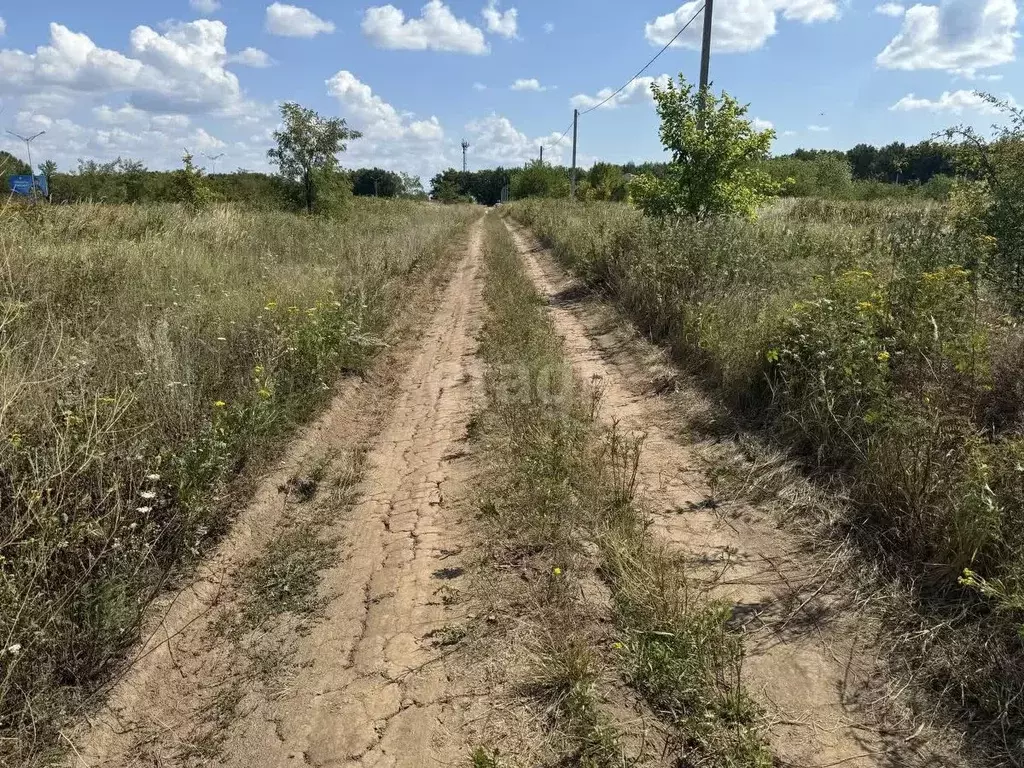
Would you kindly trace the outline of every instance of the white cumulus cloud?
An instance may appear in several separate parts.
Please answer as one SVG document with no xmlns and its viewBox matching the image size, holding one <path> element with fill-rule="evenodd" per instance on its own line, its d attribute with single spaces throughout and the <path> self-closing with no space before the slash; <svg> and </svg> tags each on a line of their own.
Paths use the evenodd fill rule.
<svg viewBox="0 0 1024 768">
<path fill-rule="evenodd" d="M 755 117 L 751 120 L 751 124 L 754 130 L 759 132 L 774 128 L 774 124 L 771 121 Z"/>
<path fill-rule="evenodd" d="M 713 50 L 721 52 L 744 52 L 759 49 L 775 34 L 779 14 L 787 21 L 810 23 L 834 20 L 840 16 L 840 0 L 733 0 L 716 8 L 713 23 Z M 661 16 L 645 25 L 645 35 L 649 42 L 658 46 L 665 46 L 687 22 L 697 14 L 696 18 L 672 46 L 700 49 L 703 21 L 702 0 L 689 0 L 672 13 Z"/>
<path fill-rule="evenodd" d="M 142 159 L 148 166 L 158 168 L 179 167 L 184 147 L 197 154 L 227 149 L 227 142 L 203 127 L 194 127 L 185 115 L 166 115 L 152 116 L 128 106 L 116 107 L 103 106 L 93 110 L 94 124 L 81 124 L 66 118 L 53 119 L 37 113 L 20 112 L 14 117 L 17 130 L 47 130 L 33 146 L 44 157 L 56 160 L 61 168 L 74 168 L 77 158 L 82 157 L 104 162 L 120 156 Z M 243 144 L 228 155 L 232 161 L 256 161 L 266 150 L 261 146 L 258 152 Z"/>
<path fill-rule="evenodd" d="M 906 10 L 905 6 L 901 4 L 893 2 L 886 2 L 876 6 L 875 11 L 880 14 L 895 18 L 899 18 L 903 16 Z"/>
<path fill-rule="evenodd" d="M 1 18 L 0 16 L 0 36 L 3 36 L 6 32 L 6 23 L 2 16 Z"/>
<path fill-rule="evenodd" d="M 513 91 L 530 91 L 541 92 L 550 90 L 550 86 L 542 86 L 540 82 L 536 78 L 522 79 L 517 79 L 510 87 Z"/>
<path fill-rule="evenodd" d="M 263 50 L 252 47 L 247 47 L 239 52 L 231 55 L 228 59 L 229 62 L 255 68 L 266 68 L 271 66 L 275 63 L 271 57 Z"/>
<path fill-rule="evenodd" d="M 346 164 L 354 167 L 372 165 L 394 170 L 410 170 L 422 174 L 433 172 L 445 164 L 444 130 L 436 115 L 422 120 L 405 112 L 401 112 L 374 92 L 371 87 L 347 70 L 341 70 L 326 81 L 327 93 L 337 99 L 350 126 L 362 132 L 363 137 L 350 143 L 343 159 Z"/>
<path fill-rule="evenodd" d="M 883 68 L 904 70 L 937 69 L 972 77 L 977 70 L 1014 61 L 1017 19 L 1017 0 L 943 0 L 939 5 L 917 4 L 905 11 L 901 30 L 876 58 L 876 63 Z"/>
<path fill-rule="evenodd" d="M 546 22 L 543 26 L 543 30 L 545 34 L 550 34 L 555 31 L 555 27 L 554 23 L 550 22 Z"/>
<path fill-rule="evenodd" d="M 512 8 L 503 12 L 499 10 L 498 0 L 490 0 L 482 12 L 488 31 L 510 39 L 517 37 L 518 21 L 518 9 Z"/>
<path fill-rule="evenodd" d="M 619 93 L 613 96 L 615 89 L 609 88 L 602 89 L 595 95 L 580 94 L 573 96 L 570 101 L 572 106 L 578 109 L 590 109 L 607 100 L 600 108 L 605 109 L 612 109 L 622 106 L 641 103 L 653 103 L 653 96 L 651 92 L 651 86 L 655 83 L 662 87 L 666 86 L 671 78 L 666 74 L 658 77 L 640 77 L 633 81 Z"/>
<path fill-rule="evenodd" d="M 808 125 L 808 130 L 812 132 L 828 132 L 832 129 L 828 126 L 823 126 L 814 124 Z"/>
<path fill-rule="evenodd" d="M 517 166 L 536 159 L 541 145 L 545 145 L 545 161 L 557 164 L 564 161 L 571 139 L 553 133 L 547 136 L 532 138 L 515 128 L 509 119 L 494 113 L 487 117 L 472 121 L 466 125 L 467 138 L 471 142 L 473 159 L 483 166 Z"/>
<path fill-rule="evenodd" d="M 201 13 L 212 14 L 220 8 L 220 4 L 219 0 L 188 0 L 191 8 Z"/>
<path fill-rule="evenodd" d="M 335 32 L 335 24 L 319 17 L 308 9 L 279 2 L 275 2 L 266 8 L 265 28 L 270 34 L 288 37 L 311 38 L 319 34 L 329 34 Z"/>
<path fill-rule="evenodd" d="M 966 110 L 975 111 L 985 114 L 994 114 L 1000 110 L 975 92 L 966 90 L 958 90 L 953 92 L 945 91 L 936 99 L 918 98 L 912 93 L 905 96 L 890 107 L 890 111 L 905 111 L 924 110 L 934 112 L 951 112 L 959 115 Z M 1008 102 L 1014 103 L 1011 97 Z"/>
<path fill-rule="evenodd" d="M 66 100 L 70 95 L 124 93 L 134 107 L 155 112 L 203 112 L 234 114 L 245 110 L 247 105 L 237 77 L 225 68 L 228 59 L 226 47 L 227 28 L 222 22 L 201 19 L 192 22 L 168 24 L 162 34 L 143 24 L 132 30 L 129 37 L 130 55 L 99 47 L 87 36 L 55 23 L 50 24 L 50 42 L 29 53 L 15 49 L 0 50 L 0 92 L 27 94 L 30 98 L 52 94 Z"/>
<path fill-rule="evenodd" d="M 403 11 L 391 5 L 367 8 L 363 18 L 362 31 L 377 47 L 388 49 L 415 50 L 431 50 L 481 55 L 490 52 L 483 31 L 464 19 L 458 19 L 441 0 L 430 0 L 422 9 L 421 18 L 406 18 Z"/>
</svg>

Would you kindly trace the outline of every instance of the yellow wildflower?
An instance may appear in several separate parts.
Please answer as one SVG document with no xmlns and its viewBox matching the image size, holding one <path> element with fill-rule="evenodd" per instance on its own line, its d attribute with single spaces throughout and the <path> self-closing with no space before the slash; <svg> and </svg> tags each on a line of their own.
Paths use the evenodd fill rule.
<svg viewBox="0 0 1024 768">
<path fill-rule="evenodd" d="M 221 400 L 218 400 L 213 403 L 214 406 L 218 408 L 222 408 L 226 406 L 226 402 L 225 402 Z"/>
<path fill-rule="evenodd" d="M 891 356 L 889 352 L 883 350 L 883 351 L 879 352 L 876 357 L 879 361 L 884 363 L 889 361 Z"/>
</svg>

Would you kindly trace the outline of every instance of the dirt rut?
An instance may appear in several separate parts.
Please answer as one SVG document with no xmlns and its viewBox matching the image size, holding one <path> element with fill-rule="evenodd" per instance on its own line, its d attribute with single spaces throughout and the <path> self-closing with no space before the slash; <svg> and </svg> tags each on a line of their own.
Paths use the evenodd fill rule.
<svg viewBox="0 0 1024 768">
<path fill-rule="evenodd" d="M 820 767 L 840 765 L 854 767 L 935 764 L 933 749 L 921 743 L 926 735 L 912 725 L 893 726 L 877 717 L 882 697 L 877 694 L 878 663 L 871 624 L 853 612 L 835 583 L 834 564 L 814 556 L 800 540 L 779 529 L 770 516 L 748 506 L 719 506 L 707 481 L 708 463 L 680 432 L 681 414 L 661 392 L 661 382 L 677 378 L 660 351 L 631 334 L 612 310 L 596 301 L 584 300 L 586 292 L 565 274 L 527 230 L 508 223 L 536 289 L 548 302 L 552 316 L 578 377 L 595 383 L 602 392 L 602 413 L 626 430 L 644 437 L 639 480 L 643 501 L 654 515 L 653 530 L 664 541 L 686 553 L 692 572 L 715 596 L 733 603 L 736 626 L 744 628 L 747 653 L 743 671 L 749 692 L 765 707 L 767 731 L 774 754 L 786 765 Z"/>
<path fill-rule="evenodd" d="M 391 355 L 401 371 L 392 381 L 345 388 L 325 414 L 289 452 L 280 469 L 266 477 L 231 535 L 194 584 L 173 602 L 134 666 L 115 689 L 107 707 L 75 741 L 74 765 L 177 765 L 214 764 L 234 766 L 441 766 L 464 762 L 470 749 L 459 731 L 486 700 L 452 672 L 452 649 L 461 635 L 466 608 L 450 598 L 463 571 L 460 554 L 463 485 L 472 469 L 465 451 L 467 426 L 481 392 L 475 339 L 482 312 L 480 254 L 483 228 L 475 223 L 468 248 L 431 316 L 422 314 L 423 332 Z M 279 489 L 298 465 L 318 451 L 355 448 L 369 440 L 369 453 L 356 500 L 325 532 L 339 541 L 340 559 L 321 575 L 322 612 L 317 621 L 304 625 L 290 652 L 288 675 L 271 688 L 232 681 L 236 661 L 211 632 L 219 608 L 230 603 L 238 568 L 273 536 L 282 505 Z M 195 744 L 197 732 L 212 734 L 215 751 L 206 753 Z M 225 718 L 222 703 L 230 690 L 237 700 Z"/>
</svg>

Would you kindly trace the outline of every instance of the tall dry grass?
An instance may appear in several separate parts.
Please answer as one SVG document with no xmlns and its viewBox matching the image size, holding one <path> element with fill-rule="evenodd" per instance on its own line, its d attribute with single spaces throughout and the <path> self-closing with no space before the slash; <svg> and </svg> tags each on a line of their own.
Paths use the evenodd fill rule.
<svg viewBox="0 0 1024 768">
<path fill-rule="evenodd" d="M 668 345 L 678 360 L 773 439 L 802 457 L 809 471 L 833 489 L 838 482 L 849 501 L 839 534 L 859 543 L 914 602 L 892 607 L 898 622 L 908 629 L 900 638 L 912 661 L 908 669 L 964 716 L 1000 751 L 1024 759 L 1024 481 L 1024 395 L 1020 382 L 1024 334 L 997 299 L 998 291 L 977 278 L 973 268 L 984 261 L 989 242 L 951 226 L 946 210 L 936 205 L 799 200 L 782 203 L 754 220 L 652 222 L 624 205 L 526 201 L 512 206 L 512 214 L 544 237 L 564 264 L 618 301 L 644 332 Z"/>
<path fill-rule="evenodd" d="M 247 464 L 259 457 L 326 398 L 339 374 L 362 371 L 385 340 L 388 325 L 416 271 L 435 262 L 474 214 L 466 208 L 357 200 L 344 220 L 332 221 L 219 206 L 193 216 L 175 205 L 132 207 L 93 205 L 5 209 L 0 219 L 0 764 L 21 764 L 43 755 L 54 743 L 55 729 L 119 664 L 126 649 L 135 642 L 145 608 L 175 574 L 197 558 L 230 525 L 230 483 Z"/>
</svg>

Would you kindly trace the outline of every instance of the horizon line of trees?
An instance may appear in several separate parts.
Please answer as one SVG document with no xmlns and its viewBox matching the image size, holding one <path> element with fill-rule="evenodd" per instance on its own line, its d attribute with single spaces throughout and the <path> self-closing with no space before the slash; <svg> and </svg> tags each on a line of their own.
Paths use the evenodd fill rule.
<svg viewBox="0 0 1024 768">
<path fill-rule="evenodd" d="M 80 159 L 75 170 L 60 172 L 51 160 L 39 165 L 36 174 L 47 177 L 52 203 L 70 203 L 88 201 L 115 203 L 167 202 L 176 200 L 175 179 L 180 170 L 150 170 L 140 161 L 120 157 L 105 163 Z M 277 174 L 239 169 L 235 171 L 201 175 L 214 199 L 224 202 L 244 202 L 259 206 L 280 206 L 283 201 L 297 204 L 301 202 L 294 182 Z M 337 174 L 351 185 L 351 193 L 356 196 L 420 199 L 427 198 L 420 177 L 376 168 L 338 169 Z M 28 175 L 30 171 L 28 164 L 7 152 L 0 151 L 0 176 L 6 194 L 10 176 Z"/>
<path fill-rule="evenodd" d="M 941 197 L 955 171 L 956 149 L 949 144 L 928 140 L 910 146 L 898 141 L 881 147 L 862 143 L 848 150 L 800 149 L 765 160 L 768 172 L 784 184 L 782 194 L 792 196 L 830 195 L 881 196 L 900 194 L 899 186 L 925 186 Z M 106 163 L 80 159 L 75 170 L 61 173 L 51 160 L 39 165 L 38 172 L 48 178 L 52 202 L 66 203 L 90 200 L 117 203 L 174 201 L 176 171 L 148 170 L 141 161 L 119 158 Z M 474 201 L 488 206 L 498 203 L 506 185 L 513 200 L 528 197 L 568 197 L 571 169 L 532 161 L 521 168 L 497 168 L 465 172 L 450 168 L 436 175 L 430 182 L 429 197 L 444 202 Z M 215 200 L 273 207 L 288 206 L 310 209 L 309 187 L 299 179 L 277 174 L 240 169 L 230 172 L 202 176 Z M 668 167 L 668 162 L 599 163 L 578 173 L 578 194 L 582 200 L 627 200 L 629 178 L 645 174 L 662 179 Z M 429 196 L 418 176 L 377 168 L 342 169 L 334 168 L 335 183 L 346 187 L 341 193 L 368 197 L 425 199 Z M 10 152 L 0 151 L 0 172 L 6 189 L 8 176 L 29 174 L 29 165 Z M 357 133 L 342 131 L 346 138 L 358 138 Z"/>
</svg>

